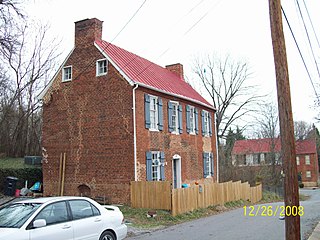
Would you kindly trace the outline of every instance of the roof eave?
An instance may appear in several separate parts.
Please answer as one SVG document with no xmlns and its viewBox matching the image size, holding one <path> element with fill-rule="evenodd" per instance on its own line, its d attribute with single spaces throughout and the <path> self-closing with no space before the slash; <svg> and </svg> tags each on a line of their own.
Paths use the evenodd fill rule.
<svg viewBox="0 0 320 240">
<path fill-rule="evenodd" d="M 131 86 L 134 86 L 136 84 L 139 86 L 143 87 L 162 93 L 172 96 L 176 97 L 193 102 L 211 109 L 215 111 L 217 110 L 212 106 L 202 102 L 182 95 L 176 94 L 159 89 L 133 80 L 117 65 L 99 45 L 95 42 L 94 44 L 97 48 L 104 56 L 116 69 L 128 82 Z"/>
<path fill-rule="evenodd" d="M 75 48 L 73 48 L 67 56 L 56 72 L 54 76 L 53 76 L 49 82 L 40 93 L 37 98 L 40 100 L 42 100 L 53 83 L 53 82 L 56 78 L 58 74 L 69 58 L 70 56 L 73 52 Z"/>
</svg>

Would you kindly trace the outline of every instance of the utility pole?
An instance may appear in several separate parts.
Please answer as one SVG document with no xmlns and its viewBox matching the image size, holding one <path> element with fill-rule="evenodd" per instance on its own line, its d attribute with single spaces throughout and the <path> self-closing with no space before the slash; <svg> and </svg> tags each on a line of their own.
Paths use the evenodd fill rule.
<svg viewBox="0 0 320 240">
<path fill-rule="evenodd" d="M 280 128 L 281 142 L 283 158 L 283 167 L 285 176 L 284 179 L 284 198 L 286 214 L 285 221 L 285 235 L 287 240 L 300 240 L 300 217 L 298 213 L 295 217 L 292 214 L 292 209 L 298 209 L 299 205 L 298 178 L 295 151 L 294 129 L 292 113 L 289 79 L 287 60 L 285 43 L 283 31 L 281 8 L 281 0 L 269 0 L 269 7 L 271 31 L 274 57 L 277 87 L 278 105 Z"/>
</svg>

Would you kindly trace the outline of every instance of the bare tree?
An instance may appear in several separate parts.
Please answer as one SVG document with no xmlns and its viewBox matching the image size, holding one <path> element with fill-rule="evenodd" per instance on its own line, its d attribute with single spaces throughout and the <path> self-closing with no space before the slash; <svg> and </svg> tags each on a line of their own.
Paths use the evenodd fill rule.
<svg viewBox="0 0 320 240">
<path fill-rule="evenodd" d="M 218 139 L 225 138 L 227 131 L 235 122 L 248 116 L 252 112 L 253 112 L 258 101 L 262 97 L 257 94 L 257 87 L 248 84 L 248 80 L 251 76 L 249 69 L 248 63 L 244 62 L 238 62 L 233 60 L 228 56 L 224 58 L 219 58 L 213 55 L 209 56 L 202 58 L 199 57 L 195 59 L 193 71 L 206 90 L 212 100 L 213 104 L 217 111 L 216 116 L 216 124 Z"/>
<path fill-rule="evenodd" d="M 11 0 L 0 0 L 0 48 L 4 51 L 9 51 L 9 49 L 13 50 L 15 45 L 16 47 L 19 43 L 17 40 L 19 33 L 18 29 L 19 27 L 19 22 L 20 20 L 24 20 L 25 17 L 21 9 L 22 0 L 15 0 L 17 1 Z"/>
<path fill-rule="evenodd" d="M 37 28 L 27 27 L 27 22 L 22 28 L 21 26 L 18 40 L 19 44 L 2 51 L 3 63 L 5 68 L 8 69 L 7 76 L 9 79 L 6 91 L 7 96 L 6 101 L 2 99 L 0 123 L 1 133 L 0 135 L 2 147 L 7 155 L 14 156 L 22 156 L 26 154 L 41 154 L 40 144 L 41 130 L 41 114 L 39 101 L 37 96 L 47 80 L 46 79 L 54 68 L 55 61 L 58 56 L 57 51 L 58 44 L 51 40 L 49 45 L 49 39 L 47 39 L 48 31 L 48 26 L 31 24 Z"/>
<path fill-rule="evenodd" d="M 269 102 L 271 103 L 264 103 L 260 104 L 260 109 L 255 118 L 256 120 L 258 129 L 256 130 L 256 134 L 257 138 L 268 138 L 273 139 L 278 138 L 279 134 L 280 134 L 279 129 L 279 119 L 278 110 L 274 103 Z"/>
<path fill-rule="evenodd" d="M 307 138 L 309 134 L 313 129 L 313 128 L 312 124 L 308 124 L 307 122 L 303 121 L 295 121 L 294 124 L 294 131 L 295 139 L 298 140 L 303 140 Z"/>
</svg>

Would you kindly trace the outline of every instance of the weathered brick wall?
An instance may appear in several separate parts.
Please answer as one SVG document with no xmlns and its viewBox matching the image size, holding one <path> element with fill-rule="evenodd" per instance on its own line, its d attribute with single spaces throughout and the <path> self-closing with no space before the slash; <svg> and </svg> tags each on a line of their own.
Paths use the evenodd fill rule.
<svg viewBox="0 0 320 240">
<path fill-rule="evenodd" d="M 302 172 L 302 182 L 306 183 L 309 182 L 313 183 L 314 186 L 317 183 L 319 175 L 319 170 L 318 163 L 317 154 L 309 154 L 310 158 L 310 165 L 306 165 L 305 162 L 305 155 L 296 155 L 299 156 L 300 164 L 301 165 L 297 165 L 297 169 L 298 173 L 301 172 Z M 306 175 L 306 171 L 311 171 L 311 178 L 307 178 Z M 307 183 L 306 185 L 308 185 Z"/>
<path fill-rule="evenodd" d="M 140 87 L 136 91 L 136 102 L 137 107 L 136 111 L 137 121 L 137 150 L 138 180 L 146 180 L 146 151 L 164 151 L 167 164 L 165 167 L 165 174 L 166 180 L 172 181 L 172 160 L 174 155 L 177 154 L 181 156 L 181 175 L 183 183 L 190 182 L 203 178 L 203 152 L 213 152 L 214 156 L 214 169 L 215 173 L 212 180 L 216 181 L 217 167 L 216 145 L 214 119 L 213 110 L 194 103 Z M 163 102 L 163 121 L 164 127 L 163 131 L 150 131 L 145 128 L 144 97 L 144 93 L 151 94 L 162 98 Z M 183 123 L 183 133 L 178 135 L 173 134 L 168 131 L 168 101 L 176 101 L 182 105 L 183 111 L 182 115 Z M 186 105 L 188 104 L 198 108 L 199 114 L 198 118 L 199 128 L 199 135 L 186 134 Z M 211 112 L 213 136 L 211 137 L 203 137 L 201 133 L 201 110 L 203 109 Z"/>
<path fill-rule="evenodd" d="M 64 66 L 72 65 L 73 77 L 72 82 L 61 82 L 61 71 L 57 76 L 53 85 L 54 90 L 48 91 L 49 96 L 45 96 L 45 102 L 43 112 L 43 147 L 47 150 L 48 162 L 43 164 L 44 180 L 44 195 L 58 195 L 59 168 L 60 154 L 65 152 L 67 156 L 65 174 L 65 195 L 79 195 L 78 186 L 85 184 L 91 189 L 91 196 L 106 196 L 107 200 L 114 202 L 129 202 L 130 191 L 129 182 L 134 179 L 133 152 L 132 88 L 112 66 L 108 64 L 108 75 L 96 77 L 96 60 L 104 58 L 102 54 L 92 45 L 75 49 Z"/>
</svg>

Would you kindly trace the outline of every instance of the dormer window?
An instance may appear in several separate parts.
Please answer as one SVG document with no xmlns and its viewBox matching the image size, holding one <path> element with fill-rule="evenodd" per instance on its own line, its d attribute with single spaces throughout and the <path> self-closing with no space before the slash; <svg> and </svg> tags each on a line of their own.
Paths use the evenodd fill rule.
<svg viewBox="0 0 320 240">
<path fill-rule="evenodd" d="M 105 59 L 100 59 L 102 60 L 98 60 L 96 63 L 96 76 L 100 76 L 108 74 L 107 73 L 107 60 Z"/>
<path fill-rule="evenodd" d="M 64 67 L 62 71 L 62 82 L 71 81 L 72 79 L 72 66 L 66 66 L 68 67 Z"/>
</svg>

